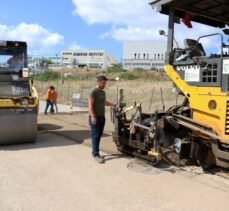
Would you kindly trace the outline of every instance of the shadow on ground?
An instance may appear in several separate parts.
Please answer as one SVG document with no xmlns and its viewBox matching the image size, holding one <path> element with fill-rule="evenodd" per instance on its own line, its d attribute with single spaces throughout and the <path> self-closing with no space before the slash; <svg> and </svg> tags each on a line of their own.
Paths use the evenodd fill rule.
<svg viewBox="0 0 229 211">
<path fill-rule="evenodd" d="M 91 134 L 90 130 L 89 130 L 85 128 L 85 130 L 62 130 L 63 128 L 62 126 L 53 124 L 39 124 L 38 127 L 37 138 L 36 142 L 30 143 L 21 144 L 5 145 L 0 146 L 0 150 L 19 150 L 36 149 L 41 148 L 56 147 L 60 147 L 72 145 L 83 144 L 90 147 L 91 145 Z M 110 137 L 110 135 L 105 133 L 104 132 L 103 137 Z M 54 138 L 57 137 L 59 138 Z"/>
<path fill-rule="evenodd" d="M 37 126 L 38 131 L 44 131 L 55 130 L 59 130 L 63 128 L 63 126 L 51 124 L 46 124 L 42 123 L 44 124 L 38 124 L 38 128 Z"/>
</svg>

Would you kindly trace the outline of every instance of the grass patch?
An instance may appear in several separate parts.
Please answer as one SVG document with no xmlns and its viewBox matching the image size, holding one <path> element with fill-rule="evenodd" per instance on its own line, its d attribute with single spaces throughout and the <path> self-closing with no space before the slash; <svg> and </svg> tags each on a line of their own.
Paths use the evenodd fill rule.
<svg viewBox="0 0 229 211">
<path fill-rule="evenodd" d="M 53 71 L 49 70 L 43 72 L 32 76 L 32 79 L 42 81 L 52 81 L 59 80 L 61 78 L 61 74 L 58 72 Z"/>
<path fill-rule="evenodd" d="M 127 70 L 129 71 L 122 69 L 122 68 L 120 64 L 116 64 L 106 70 L 90 69 L 89 68 L 81 69 L 74 68 L 70 69 L 67 68 L 55 70 L 47 70 L 41 73 L 32 76 L 33 79 L 39 81 L 51 81 L 60 80 L 61 78 L 61 72 L 63 75 L 63 80 L 70 81 L 77 81 L 94 80 L 96 79 L 98 75 L 104 75 L 109 79 L 115 80 L 116 78 L 120 78 L 121 80 L 128 81 L 138 80 L 147 81 L 168 81 L 168 79 L 167 75 L 163 72 L 158 72 L 154 70 L 146 70 L 141 68 L 137 68 L 132 70 Z"/>
</svg>

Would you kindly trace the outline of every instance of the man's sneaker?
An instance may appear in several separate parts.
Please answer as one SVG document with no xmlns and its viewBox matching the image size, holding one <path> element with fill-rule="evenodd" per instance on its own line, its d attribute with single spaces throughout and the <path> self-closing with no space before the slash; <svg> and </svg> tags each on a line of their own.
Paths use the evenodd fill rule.
<svg viewBox="0 0 229 211">
<path fill-rule="evenodd" d="M 102 164 L 100 163 L 104 163 L 104 159 L 99 156 L 95 156 L 94 158 L 96 162 Z"/>
</svg>

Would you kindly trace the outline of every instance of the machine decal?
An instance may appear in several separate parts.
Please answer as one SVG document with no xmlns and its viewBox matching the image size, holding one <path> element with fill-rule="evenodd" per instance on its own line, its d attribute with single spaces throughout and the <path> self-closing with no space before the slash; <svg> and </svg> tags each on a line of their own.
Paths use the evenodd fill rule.
<svg viewBox="0 0 229 211">
<path fill-rule="evenodd" d="M 185 73 L 185 81 L 190 82 L 199 82 L 200 80 L 200 66 L 198 65 L 189 65 L 187 66 L 177 66 L 177 71 L 184 71 Z"/>
</svg>

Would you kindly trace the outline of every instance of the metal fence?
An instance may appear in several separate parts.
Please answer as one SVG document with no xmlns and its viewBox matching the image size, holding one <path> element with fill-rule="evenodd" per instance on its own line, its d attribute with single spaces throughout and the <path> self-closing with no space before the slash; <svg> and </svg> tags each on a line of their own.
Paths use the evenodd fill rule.
<svg viewBox="0 0 229 211">
<path fill-rule="evenodd" d="M 46 92 L 51 85 L 54 86 L 57 93 L 57 99 L 58 103 L 68 104 L 72 104 L 73 102 L 73 98 L 75 94 L 79 94 L 80 95 L 80 99 L 86 99 L 89 92 L 92 87 L 86 87 L 82 84 L 77 84 L 76 82 L 68 81 L 67 80 L 63 82 L 65 83 L 61 83 L 61 81 L 47 81 L 49 82 L 43 81 L 34 81 L 34 85 L 36 88 L 39 94 L 41 100 L 45 100 L 45 96 Z"/>
</svg>

